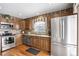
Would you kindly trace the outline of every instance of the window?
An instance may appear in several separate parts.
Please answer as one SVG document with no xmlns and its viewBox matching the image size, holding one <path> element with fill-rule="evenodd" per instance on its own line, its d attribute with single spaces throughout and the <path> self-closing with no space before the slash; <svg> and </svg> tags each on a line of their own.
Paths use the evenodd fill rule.
<svg viewBox="0 0 79 59">
<path fill-rule="evenodd" d="M 33 28 L 35 33 L 38 34 L 47 34 L 47 18 L 46 18 L 40 17 L 42 18 L 38 18 L 33 21 L 34 22 L 33 25 L 34 25 Z"/>
</svg>

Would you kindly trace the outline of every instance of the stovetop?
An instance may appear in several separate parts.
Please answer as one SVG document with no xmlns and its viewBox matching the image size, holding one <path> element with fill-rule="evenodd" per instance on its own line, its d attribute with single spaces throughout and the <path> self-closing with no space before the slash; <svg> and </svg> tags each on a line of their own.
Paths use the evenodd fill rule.
<svg viewBox="0 0 79 59">
<path fill-rule="evenodd" d="M 1 34 L 0 36 L 14 36 L 16 34 L 9 33 L 7 34 Z"/>
</svg>

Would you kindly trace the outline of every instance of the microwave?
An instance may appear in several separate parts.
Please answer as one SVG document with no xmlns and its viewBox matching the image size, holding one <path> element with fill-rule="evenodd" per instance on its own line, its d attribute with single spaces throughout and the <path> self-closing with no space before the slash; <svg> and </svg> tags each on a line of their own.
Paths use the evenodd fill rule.
<svg viewBox="0 0 79 59">
<path fill-rule="evenodd" d="M 0 25 L 0 29 L 13 29 L 13 24 L 7 23 L 1 23 Z"/>
</svg>

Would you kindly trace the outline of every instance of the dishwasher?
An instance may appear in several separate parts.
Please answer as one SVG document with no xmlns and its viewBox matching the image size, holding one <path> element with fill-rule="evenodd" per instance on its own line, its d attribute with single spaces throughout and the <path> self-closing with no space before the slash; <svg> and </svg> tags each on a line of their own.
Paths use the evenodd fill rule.
<svg viewBox="0 0 79 59">
<path fill-rule="evenodd" d="M 25 35 L 24 34 L 23 41 L 22 39 L 23 44 L 27 45 L 31 45 L 31 42 L 29 36 Z"/>
</svg>

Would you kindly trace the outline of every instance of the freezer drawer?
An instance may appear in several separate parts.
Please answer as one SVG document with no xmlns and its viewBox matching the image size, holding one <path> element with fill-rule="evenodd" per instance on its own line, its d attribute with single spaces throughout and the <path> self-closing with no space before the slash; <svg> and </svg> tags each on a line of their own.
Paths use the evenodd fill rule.
<svg viewBox="0 0 79 59">
<path fill-rule="evenodd" d="M 69 45 L 63 46 L 65 45 L 59 44 L 52 44 L 51 47 L 51 55 L 56 56 L 77 56 L 77 46 Z"/>
</svg>

